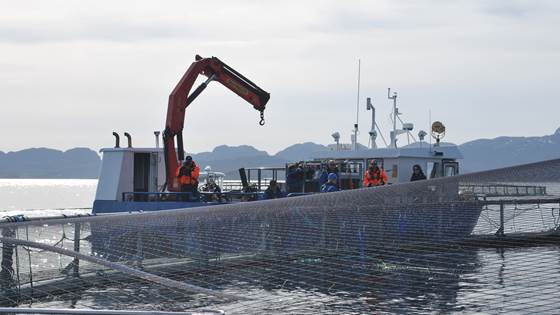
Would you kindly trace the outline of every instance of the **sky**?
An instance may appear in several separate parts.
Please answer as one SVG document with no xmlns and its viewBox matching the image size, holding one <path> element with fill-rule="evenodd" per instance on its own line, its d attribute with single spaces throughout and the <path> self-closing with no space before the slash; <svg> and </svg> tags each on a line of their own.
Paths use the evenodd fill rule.
<svg viewBox="0 0 560 315">
<path fill-rule="evenodd" d="M 356 119 L 358 59 L 361 63 L 359 110 L 359 142 L 367 144 L 371 119 L 366 107 L 366 97 L 372 97 L 381 131 L 387 139 L 390 126 L 391 101 L 387 99 L 387 87 L 398 93 L 398 106 L 404 121 L 415 123 L 414 134 L 429 127 L 430 118 L 444 122 L 447 128 L 445 141 L 459 144 L 475 139 L 502 136 L 538 136 L 552 134 L 560 125 L 560 2 L 539 0 L 479 0 L 295 1 L 26 1 L 0 1 L 0 151 L 7 152 L 32 147 L 47 147 L 65 150 L 75 147 L 103 148 L 113 146 L 112 131 L 132 133 L 134 147 L 154 146 L 153 131 L 164 129 L 168 96 L 197 54 L 218 57 L 271 94 L 265 115 L 267 124 L 260 128 L 258 114 L 250 105 L 218 83 L 212 83 L 187 110 L 184 134 L 185 149 L 190 152 L 208 151 L 221 144 L 233 145 L 248 144 L 273 154 L 291 144 L 309 141 L 325 144 L 333 142 L 330 134 L 340 132 L 342 142 L 348 142 Z M 406 143 L 406 136 L 398 142 Z"/>
</svg>

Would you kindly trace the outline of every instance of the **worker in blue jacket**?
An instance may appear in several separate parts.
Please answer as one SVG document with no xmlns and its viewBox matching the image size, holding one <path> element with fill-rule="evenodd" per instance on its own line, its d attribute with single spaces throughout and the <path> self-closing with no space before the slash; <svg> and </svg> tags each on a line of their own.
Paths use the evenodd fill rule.
<svg viewBox="0 0 560 315">
<path fill-rule="evenodd" d="M 334 173 L 330 173 L 327 178 L 327 182 L 321 187 L 321 191 L 324 192 L 335 192 L 339 190 L 337 182 L 337 175 Z"/>
<path fill-rule="evenodd" d="M 324 168 L 319 178 L 319 188 L 323 187 L 323 185 L 327 183 L 329 174 L 333 173 L 338 176 L 339 170 L 334 160 L 329 160 L 327 164 L 327 166 L 325 170 Z M 337 182 L 337 189 L 338 187 L 338 180 Z"/>
</svg>

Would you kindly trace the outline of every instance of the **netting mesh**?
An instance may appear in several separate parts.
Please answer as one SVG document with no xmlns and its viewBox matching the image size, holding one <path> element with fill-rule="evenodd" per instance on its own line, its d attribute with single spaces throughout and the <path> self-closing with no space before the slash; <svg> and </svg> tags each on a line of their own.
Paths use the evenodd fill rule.
<svg viewBox="0 0 560 315">
<path fill-rule="evenodd" d="M 556 313 L 560 275 L 558 239 L 560 209 L 560 159 L 534 164 L 466 175 L 398 185 L 280 199 L 191 209 L 6 223 L 1 224 L 2 265 L 0 306 L 182 311 L 222 310 L 228 313 L 372 313 L 509 312 Z"/>
</svg>

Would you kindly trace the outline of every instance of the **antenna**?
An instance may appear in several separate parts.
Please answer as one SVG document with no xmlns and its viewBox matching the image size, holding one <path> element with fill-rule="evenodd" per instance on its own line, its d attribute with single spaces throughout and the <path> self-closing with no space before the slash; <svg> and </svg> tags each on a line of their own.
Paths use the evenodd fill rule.
<svg viewBox="0 0 560 315">
<path fill-rule="evenodd" d="M 429 109 L 429 127 L 430 129 L 428 130 L 431 130 L 432 121 L 431 114 L 431 109 Z M 432 148 L 432 142 L 431 138 L 432 140 L 431 136 L 429 139 L 430 149 Z"/>
<path fill-rule="evenodd" d="M 373 149 L 377 148 L 376 142 L 377 134 L 376 130 L 375 129 L 376 124 L 375 119 L 375 108 L 372 103 L 372 99 L 369 97 L 367 97 L 367 110 L 371 110 L 372 112 L 372 121 L 371 128 L 369 132 L 370 137 L 369 140 L 369 144 L 368 144 L 371 149 Z"/>
<path fill-rule="evenodd" d="M 356 121 L 354 125 L 354 128 L 353 133 L 354 131 L 353 140 L 353 150 L 357 151 L 358 149 L 358 143 L 357 139 L 358 131 L 359 113 L 360 93 L 360 87 L 361 67 L 361 61 L 362 60 L 358 59 L 358 69 L 357 90 L 357 98 L 356 117 Z"/>
<path fill-rule="evenodd" d="M 397 139 L 397 128 L 396 126 L 399 113 L 398 114 L 397 101 L 397 93 L 395 92 L 394 91 L 392 97 L 390 88 L 388 88 L 388 99 L 393 100 L 393 118 L 392 116 L 393 122 L 393 129 L 390 134 L 391 141 L 390 146 L 390 147 L 395 148 L 397 148 L 397 143 L 396 145 Z"/>
</svg>

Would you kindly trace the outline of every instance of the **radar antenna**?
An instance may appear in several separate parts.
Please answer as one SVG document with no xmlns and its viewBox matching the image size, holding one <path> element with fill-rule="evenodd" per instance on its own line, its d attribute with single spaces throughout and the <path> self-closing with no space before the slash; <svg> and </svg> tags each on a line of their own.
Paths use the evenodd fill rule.
<svg viewBox="0 0 560 315">
<path fill-rule="evenodd" d="M 431 134 L 432 136 L 436 141 L 435 147 L 440 145 L 440 140 L 444 138 L 446 129 L 443 123 L 439 121 L 435 121 L 431 126 Z"/>
<path fill-rule="evenodd" d="M 339 132 L 335 132 L 330 136 L 332 136 L 336 144 L 336 151 L 339 151 L 340 149 L 340 143 L 339 145 L 340 138 L 340 134 Z"/>
</svg>

